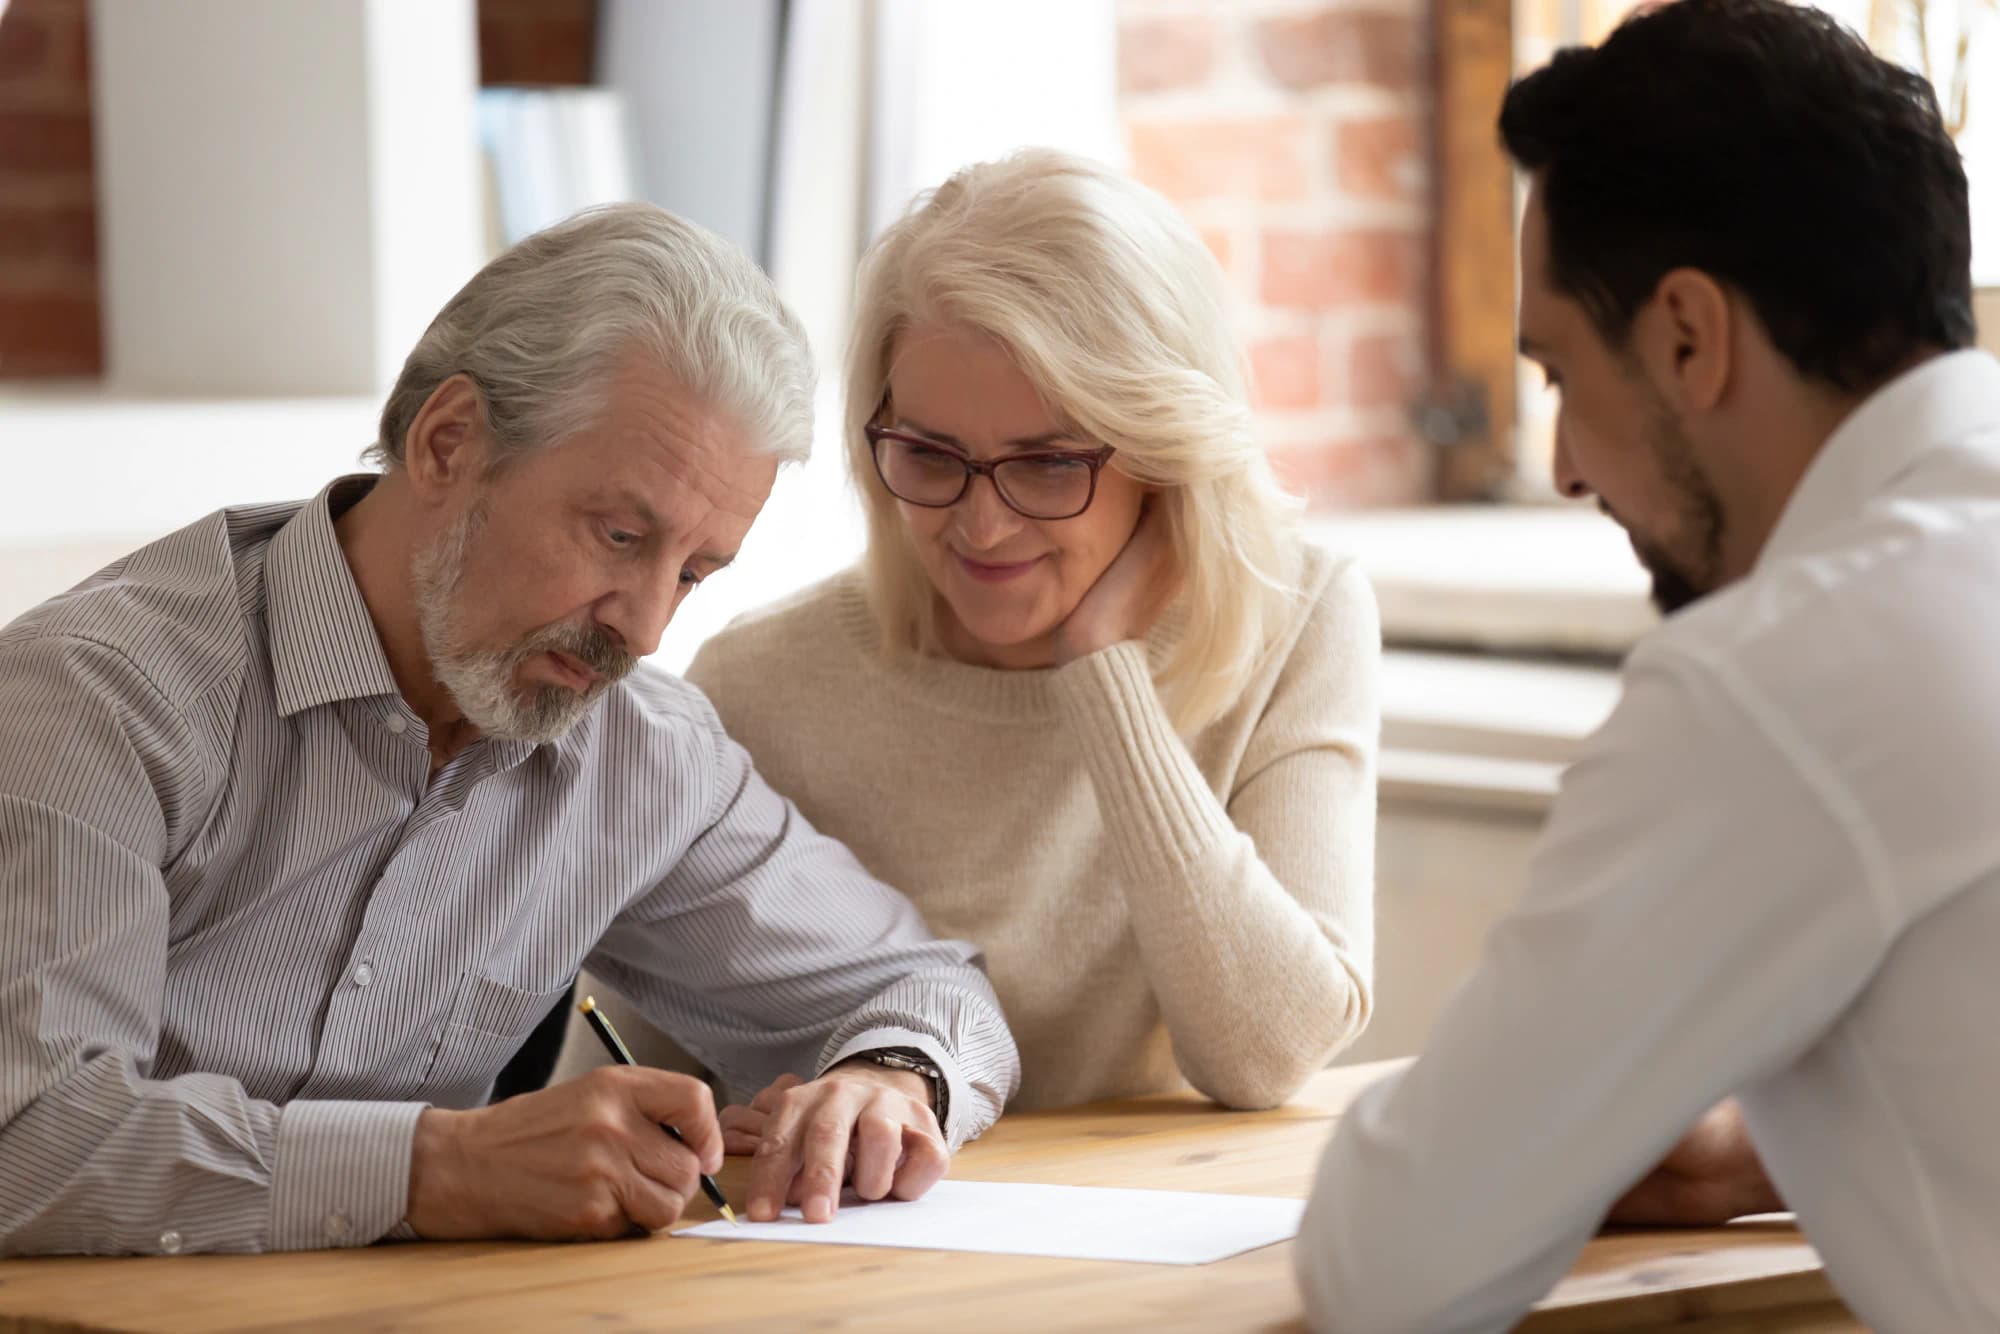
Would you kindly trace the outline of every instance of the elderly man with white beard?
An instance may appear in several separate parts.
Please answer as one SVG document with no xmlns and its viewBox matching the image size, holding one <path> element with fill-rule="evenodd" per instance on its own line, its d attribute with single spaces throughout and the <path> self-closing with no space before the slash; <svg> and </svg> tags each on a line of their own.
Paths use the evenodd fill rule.
<svg viewBox="0 0 2000 1334">
<path fill-rule="evenodd" d="M 797 324 L 747 258 L 650 205 L 591 211 L 522 242 L 476 275 L 423 334 L 389 397 L 374 450 L 383 471 L 338 479 L 308 502 L 223 510 L 134 553 L 0 632 L 0 1252 L 134 1253 L 299 1249 L 417 1238 L 612 1236 L 673 1222 L 723 1146 L 708 1086 L 670 1071 L 619 1067 L 487 1105 L 496 1076 L 587 964 L 737 1090 L 798 1076 L 753 1166 L 749 1213 L 767 1219 L 789 1201 L 823 1222 L 847 1182 L 864 1198 L 915 1198 L 945 1173 L 950 1151 L 991 1124 L 1018 1079 L 1018 1055 L 972 947 L 931 937 L 912 908 L 765 786 L 697 690 L 642 665 L 684 596 L 737 552 L 785 460 L 803 456 L 811 433 L 812 360 Z"/>
</svg>

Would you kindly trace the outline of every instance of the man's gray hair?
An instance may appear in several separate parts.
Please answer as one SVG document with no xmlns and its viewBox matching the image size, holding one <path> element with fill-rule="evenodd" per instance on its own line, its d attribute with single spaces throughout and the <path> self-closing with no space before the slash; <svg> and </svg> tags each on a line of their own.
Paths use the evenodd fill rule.
<svg viewBox="0 0 2000 1334">
<path fill-rule="evenodd" d="M 387 400 L 369 457 L 392 469 L 403 465 L 406 432 L 431 393 L 452 374 L 466 373 L 477 386 L 501 456 L 551 444 L 589 425 L 603 408 L 605 383 L 622 358 L 637 350 L 708 406 L 732 417 L 762 451 L 786 461 L 804 461 L 812 436 L 814 364 L 804 331 L 765 275 L 739 249 L 706 230 L 649 203 L 623 203 L 593 208 L 526 238 L 487 264 L 441 310 L 411 352 Z"/>
</svg>

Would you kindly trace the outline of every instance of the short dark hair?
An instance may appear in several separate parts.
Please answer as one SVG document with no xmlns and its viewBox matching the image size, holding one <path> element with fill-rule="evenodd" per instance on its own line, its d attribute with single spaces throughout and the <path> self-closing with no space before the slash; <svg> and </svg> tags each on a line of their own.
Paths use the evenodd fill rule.
<svg viewBox="0 0 2000 1334">
<path fill-rule="evenodd" d="M 1777 0 L 1673 0 L 1634 14 L 1596 48 L 1569 48 L 1510 88 L 1498 123 L 1506 148 L 1521 167 L 1540 176 L 1553 285 L 1582 303 L 1607 341 L 1622 347 L 1636 313 L 1673 268 L 1697 268 L 1745 295 L 1773 342 L 1803 375 L 1854 393 L 1873 389 L 1916 353 L 1972 344 L 1969 207 L 1966 174 L 1927 80 L 1871 53 L 1862 40 L 1822 11 Z"/>
</svg>

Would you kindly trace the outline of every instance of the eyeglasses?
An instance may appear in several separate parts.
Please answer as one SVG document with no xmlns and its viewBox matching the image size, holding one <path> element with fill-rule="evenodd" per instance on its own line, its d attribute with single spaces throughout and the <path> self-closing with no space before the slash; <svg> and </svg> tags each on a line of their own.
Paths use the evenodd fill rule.
<svg viewBox="0 0 2000 1334">
<path fill-rule="evenodd" d="M 1069 519 L 1083 513 L 1092 503 L 1099 472 L 1115 451 L 1110 445 L 1092 451 L 1043 451 L 1018 454 L 990 462 L 973 459 L 940 442 L 876 425 L 864 427 L 878 476 L 887 490 L 899 500 L 925 508 L 949 508 L 965 496 L 975 475 L 988 476 L 1003 503 L 1026 518 L 1041 520 Z"/>
</svg>

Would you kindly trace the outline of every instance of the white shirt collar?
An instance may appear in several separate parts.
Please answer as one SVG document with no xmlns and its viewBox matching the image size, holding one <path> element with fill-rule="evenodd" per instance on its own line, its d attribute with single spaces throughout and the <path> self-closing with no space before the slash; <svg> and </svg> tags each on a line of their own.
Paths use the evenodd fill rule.
<svg viewBox="0 0 2000 1334">
<path fill-rule="evenodd" d="M 1827 439 L 1792 494 L 1757 560 L 1759 567 L 1805 548 L 1825 529 L 1857 514 L 1869 501 L 1928 452 L 1948 445 L 1963 446 L 1969 436 L 2000 427 L 2000 362 L 1981 350 L 1967 350 L 1938 355 L 1891 381 L 1857 406 Z"/>
</svg>

